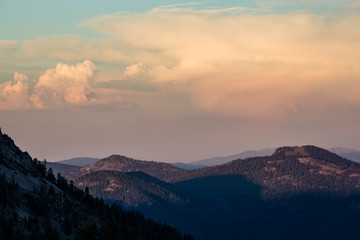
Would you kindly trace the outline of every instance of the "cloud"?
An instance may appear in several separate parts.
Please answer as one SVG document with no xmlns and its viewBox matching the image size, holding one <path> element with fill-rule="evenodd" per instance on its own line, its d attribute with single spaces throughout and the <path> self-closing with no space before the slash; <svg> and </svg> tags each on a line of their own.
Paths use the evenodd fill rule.
<svg viewBox="0 0 360 240">
<path fill-rule="evenodd" d="M 121 103 L 122 99 L 118 91 L 97 88 L 93 87 L 91 81 L 95 73 L 95 64 L 90 61 L 86 60 L 75 65 L 70 65 L 59 62 L 55 68 L 48 69 L 34 83 L 24 74 L 15 72 L 13 81 L 10 81 L 0 84 L 0 110 L 13 110 L 36 109 L 43 109 L 61 107 L 69 105 L 87 105 L 108 104 Z"/>
<path fill-rule="evenodd" d="M 360 105 L 360 100 L 357 93 L 360 89 L 360 84 L 357 80 L 360 76 L 360 60 L 355 52 L 359 51 L 360 30 L 357 26 L 360 16 L 351 11 L 342 10 L 340 15 L 331 11 L 321 14 L 316 14 L 309 11 L 280 14 L 257 12 L 242 8 L 199 10 L 192 8 L 178 8 L 169 6 L 138 14 L 117 14 L 100 16 L 81 24 L 105 34 L 107 38 L 93 39 L 72 35 L 65 35 L 39 38 L 22 44 L 23 52 L 29 56 L 40 56 L 46 59 L 66 61 L 80 61 L 85 57 L 94 61 L 100 66 L 98 75 L 94 77 L 94 68 L 84 62 L 77 66 L 59 65 L 54 69 L 46 70 L 32 90 L 45 107 L 49 102 L 65 104 L 85 104 L 98 102 L 101 98 L 104 104 L 106 96 L 99 97 L 98 90 L 92 82 L 92 78 L 108 87 L 106 91 L 112 90 L 112 99 L 123 96 L 123 92 L 115 89 L 131 90 L 142 89 L 140 85 L 155 86 L 163 101 L 177 97 L 193 107 L 202 110 L 216 113 L 255 117 L 274 117 L 290 114 L 300 113 L 306 109 L 320 109 L 343 105 Z M 132 96 L 131 101 L 142 102 L 142 94 L 137 94 L 138 100 Z M 80 75 L 80 68 L 86 69 Z"/>
<path fill-rule="evenodd" d="M 13 77 L 16 83 L 17 82 L 24 82 L 28 81 L 28 76 L 24 75 L 26 74 L 20 73 L 15 72 Z"/>
<path fill-rule="evenodd" d="M 39 79 L 35 87 L 36 94 L 42 99 L 48 99 L 48 101 L 62 102 L 76 104 L 80 104 L 85 103 L 89 101 L 87 94 L 92 93 L 89 91 L 90 85 L 90 79 L 93 77 L 95 69 L 95 65 L 91 62 L 86 59 L 83 63 L 78 63 L 74 66 L 69 65 L 61 63 L 57 64 L 56 68 L 52 69 L 48 69 Z"/>
<path fill-rule="evenodd" d="M 130 77 L 133 76 L 141 74 L 145 74 L 147 73 L 147 69 L 141 61 L 140 63 L 134 64 L 130 66 L 126 67 L 125 71 L 124 72 L 125 75 Z"/>
<path fill-rule="evenodd" d="M 300 112 L 307 108 L 329 108 L 343 104 L 359 104 L 359 98 L 353 89 L 360 90 L 360 84 L 352 80 L 360 77 L 360 71 L 355 66 L 359 65 L 360 61 L 354 52 L 360 50 L 359 41 L 360 31 L 356 24 L 360 17 L 353 14 L 331 14 L 321 15 L 308 12 L 297 12 L 286 14 L 250 14 L 239 11 L 234 14 L 234 9 L 219 9 L 222 11 L 213 11 L 188 9 L 158 8 L 143 14 L 131 15 L 111 15 L 103 16 L 87 22 L 88 25 L 106 34 L 112 39 L 127 43 L 139 52 L 145 51 L 154 52 L 153 58 L 161 63 L 155 65 L 140 58 L 134 61 L 142 62 L 141 67 L 154 84 L 170 94 L 181 92 L 192 100 L 193 105 L 210 112 L 258 117 L 274 117 L 289 113 Z M 139 66 L 135 64 L 127 69 L 126 73 L 137 72 Z M 159 60 L 159 55 L 164 59 L 172 59 L 171 63 Z M 161 88 L 169 83 L 173 87 Z M 322 96 L 323 100 L 319 101 L 316 96 Z M 310 102 L 317 102 L 313 106 Z M 342 90 L 338 91 L 340 84 Z"/>
<path fill-rule="evenodd" d="M 10 69 L 15 65 L 19 64 L 20 61 L 21 63 L 21 58 L 19 58 L 19 49 L 20 45 L 18 41 L 4 40 L 0 40 L 0 60 L 1 68 L 0 73 L 5 72 Z M 1 78 L 0 81 L 1 83 Z"/>
<path fill-rule="evenodd" d="M 84 59 L 94 59 L 101 62 L 114 63 L 118 63 L 125 60 L 125 55 L 128 52 L 126 47 L 119 49 L 118 42 L 108 39 L 89 39 L 76 35 L 55 35 L 57 36 L 41 37 L 35 40 L 29 40 L 24 42 L 21 47 L 25 54 L 34 58 L 44 58 L 59 61 L 81 61 Z"/>
<path fill-rule="evenodd" d="M 165 61 L 160 64 L 153 65 L 140 59 L 135 62 L 141 62 L 146 66 L 157 67 L 161 66 L 174 69 L 181 65 L 196 64 L 203 65 L 208 63 L 209 67 L 238 62 L 240 68 L 246 68 L 250 65 L 271 64 L 275 63 L 280 66 L 288 68 L 316 64 L 337 64 L 340 60 L 334 56 L 338 54 L 349 57 L 349 62 L 357 57 L 348 54 L 354 46 L 343 45 L 343 43 L 355 44 L 359 31 L 354 28 L 354 18 L 343 18 L 333 23 L 331 18 L 321 15 L 316 15 L 309 13 L 298 13 L 279 15 L 227 15 L 207 14 L 201 11 L 188 11 L 179 9 L 172 11 L 165 9 L 158 9 L 141 15 L 103 16 L 88 22 L 87 24 L 108 35 L 112 39 L 132 45 L 137 52 L 146 51 L 153 52 L 153 59 L 158 59 L 159 55 L 174 60 L 170 63 Z M 346 29 L 354 29 L 353 32 Z"/>
<path fill-rule="evenodd" d="M 13 50 L 17 48 L 18 46 L 18 41 L 4 40 L 0 40 L 0 51 Z"/>
<path fill-rule="evenodd" d="M 29 87 L 27 83 L 28 78 L 25 74 L 20 74 L 16 72 L 14 75 L 14 80 L 0 84 L 0 110 L 26 109 L 30 108 L 31 104 L 31 102 L 28 96 L 29 94 Z"/>
<path fill-rule="evenodd" d="M 85 58 L 112 66 L 127 66 L 144 61 L 149 66 L 155 66 L 166 62 L 171 63 L 174 61 L 168 57 L 160 53 L 156 53 L 151 50 L 139 49 L 131 45 L 131 43 L 117 39 L 112 38 L 96 39 L 91 39 L 76 35 L 54 35 L 56 36 L 39 37 L 38 39 L 25 41 L 21 46 L 23 53 L 30 58 L 41 59 L 46 59 L 58 61 L 65 61 L 76 62 L 81 61 Z"/>
</svg>

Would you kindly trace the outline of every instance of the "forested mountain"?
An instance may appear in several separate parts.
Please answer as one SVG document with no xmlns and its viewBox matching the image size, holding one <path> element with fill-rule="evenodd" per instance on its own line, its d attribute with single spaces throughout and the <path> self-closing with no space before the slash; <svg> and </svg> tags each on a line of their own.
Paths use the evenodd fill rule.
<svg viewBox="0 0 360 240">
<path fill-rule="evenodd" d="M 102 159 L 95 163 L 88 166 L 82 167 L 80 170 L 80 175 L 97 171 L 102 170 L 112 170 L 124 172 L 128 172 L 141 171 L 148 174 L 161 180 L 166 181 L 174 175 L 178 175 L 186 171 L 175 167 L 167 163 L 148 161 L 137 160 L 123 156 L 119 155 L 113 155 L 109 157 Z"/>
<path fill-rule="evenodd" d="M 205 225 L 210 227 L 206 231 L 206 235 L 198 238 L 227 239 L 236 239 L 240 236 L 244 239 L 357 239 L 360 233 L 360 165 L 328 151 L 314 146 L 304 146 L 302 147 L 283 147 L 278 149 L 270 156 L 236 160 L 223 165 L 190 171 L 180 177 L 183 179 L 172 179 L 176 186 L 191 194 L 191 204 L 189 208 L 195 213 L 202 213 L 198 215 L 192 214 L 193 223 L 192 228 L 203 229 Z M 178 211 L 173 213 L 183 217 L 185 223 L 189 213 L 184 214 Z M 222 231 L 216 231 L 218 226 Z"/>
<path fill-rule="evenodd" d="M 48 168 L 52 168 L 55 174 L 59 173 L 67 179 L 74 179 L 81 176 L 85 174 L 103 170 L 111 170 L 123 172 L 133 172 L 140 171 L 148 174 L 157 178 L 165 181 L 169 178 L 171 178 L 173 174 L 180 174 L 185 170 L 171 165 L 171 164 L 159 162 L 138 160 L 119 155 L 112 155 L 112 156 L 99 160 L 92 164 L 84 166 L 83 167 L 55 162 L 47 162 Z"/>
<path fill-rule="evenodd" d="M 261 186 L 261 193 L 264 198 L 282 197 L 304 193 L 329 193 L 339 195 L 346 195 L 360 192 L 360 164 L 348 160 L 326 150 L 313 146 L 304 146 L 302 147 L 283 147 L 278 149 L 270 156 L 252 158 L 235 160 L 225 164 L 211 167 L 187 171 L 168 179 L 172 182 L 179 182 L 192 179 L 211 176 L 234 175 L 239 175 L 243 176 L 250 181 Z"/>
<path fill-rule="evenodd" d="M 133 179 L 131 181 L 136 182 L 154 182 L 155 179 L 164 184 L 165 184 L 154 177 L 161 178 L 171 183 L 178 183 L 194 179 L 207 177 L 231 175 L 240 175 L 249 181 L 261 187 L 260 193 L 264 199 L 293 196 L 293 195 L 306 193 L 331 194 L 345 196 L 360 192 L 360 165 L 339 156 L 326 150 L 313 146 L 305 146 L 301 147 L 283 147 L 278 149 L 270 156 L 234 160 L 226 164 L 194 170 L 180 170 L 163 163 L 141 161 L 119 156 L 112 156 L 80 170 L 78 174 L 89 172 L 92 173 L 75 179 L 75 183 L 82 187 L 97 180 L 104 182 L 105 180 L 108 185 L 115 181 L 119 184 L 112 185 L 117 187 L 122 182 L 126 182 L 126 186 L 130 180 L 130 176 L 135 177 L 130 174 L 120 174 L 120 172 L 143 171 L 148 173 L 141 176 L 152 175 L 151 181 L 149 177 L 145 180 Z M 105 189 L 111 190 L 106 184 L 99 184 L 103 187 L 95 193 L 97 195 Z M 110 171 L 104 172 L 103 169 L 114 169 L 119 172 L 115 172 Z M 119 187 L 112 190 L 112 192 L 120 191 Z M 109 198 L 109 199 L 120 200 L 120 199 Z"/>
<path fill-rule="evenodd" d="M 120 205 L 108 205 L 101 199 L 95 198 L 90 195 L 87 187 L 84 191 L 75 187 L 72 182 L 68 183 L 59 173 L 56 178 L 51 169 L 47 170 L 45 165 L 40 161 L 31 158 L 26 152 L 22 152 L 14 143 L 10 137 L 0 131 L 0 239 L 10 240 L 15 239 L 57 240 L 64 239 L 88 240 L 101 239 L 193 239 L 189 236 L 182 236 L 177 230 L 165 224 L 161 225 L 152 220 L 146 219 L 141 213 L 124 211 Z"/>
<path fill-rule="evenodd" d="M 140 171 L 166 182 L 173 183 L 189 180 L 202 177 L 226 175 L 240 175 L 252 182 L 261 186 L 261 193 L 265 197 L 269 198 L 308 192 L 322 192 L 342 194 L 351 194 L 359 190 L 360 172 L 360 165 L 354 162 L 350 161 L 324 149 L 313 146 L 305 146 L 301 147 L 283 147 L 276 150 L 272 155 L 268 156 L 234 160 L 225 164 L 193 170 L 186 170 L 177 168 L 165 163 L 146 161 L 141 161 L 118 155 L 113 155 L 88 166 L 82 167 L 65 165 L 56 163 L 47 163 L 55 169 L 54 172 L 59 172 L 70 179 L 75 179 L 82 175 L 103 170 L 112 170 L 122 172 L 127 172 Z"/>
<path fill-rule="evenodd" d="M 201 165 L 189 163 L 175 162 L 177 163 L 169 163 L 173 166 L 181 169 L 190 170 L 206 167 L 208 166 L 206 165 Z"/>
<path fill-rule="evenodd" d="M 360 232 L 360 165 L 328 151 L 314 146 L 304 146 L 300 147 L 280 147 L 270 156 L 240 159 L 216 166 L 193 170 L 181 170 L 163 163 L 141 161 L 121 156 L 113 156 L 82 169 L 84 175 L 74 179 L 75 184 L 82 188 L 89 187 L 90 192 L 109 201 L 116 201 L 126 207 L 135 207 L 146 215 L 172 224 L 185 232 L 193 234 L 197 239 L 240 239 L 272 239 L 356 239 Z M 145 173 L 131 171 L 144 171 Z M 113 168 L 117 171 L 109 170 Z"/>
<path fill-rule="evenodd" d="M 125 206 L 130 207 L 142 205 L 163 205 L 168 203 L 173 204 L 182 204 L 186 202 L 186 194 L 175 186 L 160 180 L 142 172 L 123 172 L 108 170 L 102 170 L 86 174 L 74 180 L 74 184 L 82 189 L 88 186 L 89 192 L 95 196 L 114 201 Z"/>
</svg>

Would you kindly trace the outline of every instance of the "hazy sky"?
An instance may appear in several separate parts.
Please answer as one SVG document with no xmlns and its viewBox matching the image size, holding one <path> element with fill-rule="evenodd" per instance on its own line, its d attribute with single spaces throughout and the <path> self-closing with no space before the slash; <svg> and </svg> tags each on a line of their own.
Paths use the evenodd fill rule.
<svg viewBox="0 0 360 240">
<path fill-rule="evenodd" d="M 81 156 L 105 157 L 111 154 L 120 154 L 140 159 L 173 162 L 180 161 L 187 162 L 217 155 L 229 155 L 252 149 L 311 144 L 323 147 L 337 146 L 360 149 L 360 1 L 333 0 L 213 1 L 166 1 L 162 0 L 118 1 L 98 1 L 0 0 L 0 126 L 21 148 L 37 158 L 52 161 Z"/>
</svg>

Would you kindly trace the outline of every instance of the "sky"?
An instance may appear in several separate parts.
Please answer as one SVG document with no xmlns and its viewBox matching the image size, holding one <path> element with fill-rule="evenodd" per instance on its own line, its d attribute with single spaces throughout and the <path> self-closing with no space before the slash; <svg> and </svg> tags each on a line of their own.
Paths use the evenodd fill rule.
<svg viewBox="0 0 360 240">
<path fill-rule="evenodd" d="M 360 149 L 360 42 L 360 1 L 346 0 L 330 0 L 217 1 L 167 1 L 163 0 L 115 1 L 96 1 L 0 0 L 0 126 L 3 132 L 11 136 L 19 146 L 33 157 L 54 161 L 77 157 L 106 157 L 112 154 L 119 154 L 139 159 L 169 162 L 189 162 L 215 156 L 227 156 L 247 150 L 310 144 L 325 148 L 340 147 Z"/>
</svg>

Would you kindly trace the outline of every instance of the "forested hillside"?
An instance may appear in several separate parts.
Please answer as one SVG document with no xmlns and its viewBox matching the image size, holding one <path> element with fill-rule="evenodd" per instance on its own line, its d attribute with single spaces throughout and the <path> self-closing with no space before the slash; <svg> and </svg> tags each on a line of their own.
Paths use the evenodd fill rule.
<svg viewBox="0 0 360 240">
<path fill-rule="evenodd" d="M 22 152 L 14 143 L 11 138 L 0 131 L 0 207 L 1 211 L 0 220 L 0 239 L 10 240 L 15 239 L 34 239 L 38 240 L 45 239 L 71 239 L 88 240 L 97 239 L 101 240 L 112 239 L 193 239 L 189 236 L 182 236 L 178 230 L 166 224 L 159 224 L 153 220 L 147 219 L 139 212 L 123 210 L 120 205 L 108 205 L 101 199 L 92 197 L 89 193 L 88 188 L 81 190 L 74 186 L 73 181 L 69 182 L 59 174 L 55 177 L 51 169 L 46 170 L 44 163 L 30 157 L 26 152 Z"/>
<path fill-rule="evenodd" d="M 164 182 L 145 173 L 141 172 L 123 172 L 107 170 L 98 171 L 86 174 L 74 180 L 74 184 L 81 188 L 89 187 L 88 188 L 91 194 L 116 202 L 127 207 L 131 207 L 141 205 L 155 205 L 171 203 L 172 204 L 181 204 L 186 202 L 186 194 L 177 187 L 171 184 Z"/>
<path fill-rule="evenodd" d="M 234 160 L 226 164 L 194 170 L 169 171 L 157 166 L 166 166 L 143 161 L 139 164 L 138 160 L 133 161 L 127 158 L 126 167 L 122 168 L 118 157 L 113 157 L 116 161 L 113 165 L 108 157 L 108 166 L 102 165 L 101 169 L 116 165 L 125 172 L 103 171 L 91 166 L 92 172 L 74 180 L 77 185 L 83 188 L 89 185 L 90 192 L 111 201 L 116 201 L 124 206 L 132 205 L 148 216 L 168 222 L 193 235 L 198 239 L 240 239 L 277 239 L 356 239 L 360 232 L 360 165 L 328 151 L 314 146 L 304 146 L 302 147 L 285 147 L 279 148 L 270 156 Z M 131 169 L 143 170 L 148 173 L 131 172 Z M 160 175 L 167 183 L 155 178 Z"/>
</svg>

